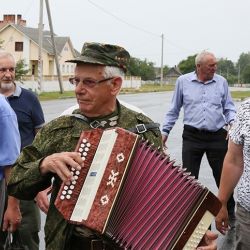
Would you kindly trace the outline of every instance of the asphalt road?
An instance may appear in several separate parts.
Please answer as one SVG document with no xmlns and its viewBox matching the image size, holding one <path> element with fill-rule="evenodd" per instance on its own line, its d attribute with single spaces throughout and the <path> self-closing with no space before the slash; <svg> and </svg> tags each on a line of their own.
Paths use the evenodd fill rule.
<svg viewBox="0 0 250 250">
<path fill-rule="evenodd" d="M 125 95 L 120 95 L 119 98 L 120 99 L 127 102 L 140 108 L 150 117 L 156 122 L 162 123 L 165 113 L 169 108 L 173 92 L 162 92 L 158 93 L 133 94 Z M 181 112 L 179 119 L 170 134 L 168 141 L 168 151 L 170 154 L 171 158 L 176 160 L 176 164 L 181 164 L 181 152 L 182 138 L 181 138 L 183 127 L 182 120 L 183 116 Z M 46 123 L 48 122 L 56 117 L 69 107 L 76 104 L 75 99 L 62 99 L 64 100 L 46 101 L 41 102 L 43 110 L 45 114 Z M 205 157 L 202 159 L 202 164 L 199 178 L 201 183 L 209 188 L 212 192 L 217 193 L 217 188 L 213 179 L 212 173 Z M 218 241 L 218 250 L 229 250 L 234 249 L 234 232 L 233 230 L 229 232 L 228 236 L 224 237 L 220 235 Z M 45 249 L 43 239 L 44 235 L 43 230 L 40 234 L 41 244 L 40 250 Z M 44 224 L 45 217 L 43 214 L 42 218 Z M 212 226 L 212 230 L 215 230 L 213 224 Z M 240 103 L 236 103 L 237 106 Z"/>
</svg>

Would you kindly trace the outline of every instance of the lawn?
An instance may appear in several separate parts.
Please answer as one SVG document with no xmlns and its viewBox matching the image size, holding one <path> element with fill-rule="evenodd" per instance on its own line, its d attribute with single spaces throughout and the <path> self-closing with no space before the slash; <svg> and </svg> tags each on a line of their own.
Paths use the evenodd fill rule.
<svg viewBox="0 0 250 250">
<path fill-rule="evenodd" d="M 142 85 L 141 88 L 137 89 L 123 88 L 120 93 L 123 94 L 141 93 L 150 92 L 152 92 L 173 91 L 174 89 L 174 85 L 162 85 L 164 86 L 151 84 L 145 84 L 147 85 Z M 75 96 L 74 92 L 72 91 L 66 91 L 62 94 L 59 92 L 44 92 L 39 95 L 39 101 L 46 100 L 60 99 L 67 98 L 74 98 Z M 232 91 L 231 94 L 233 98 L 239 100 L 243 100 L 246 98 L 250 97 L 250 91 Z"/>
</svg>

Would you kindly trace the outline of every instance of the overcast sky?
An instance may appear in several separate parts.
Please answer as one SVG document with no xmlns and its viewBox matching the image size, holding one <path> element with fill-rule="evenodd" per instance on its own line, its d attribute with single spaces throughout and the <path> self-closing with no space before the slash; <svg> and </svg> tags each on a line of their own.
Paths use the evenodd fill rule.
<svg viewBox="0 0 250 250">
<path fill-rule="evenodd" d="M 128 0 L 124 1 L 116 0 L 49 0 L 54 32 L 60 36 L 69 36 L 75 48 L 80 51 L 84 42 L 89 41 L 103 42 L 107 43 L 118 44 L 126 48 L 132 56 L 153 62 L 157 66 L 161 66 L 161 35 L 164 34 L 164 54 L 163 61 L 164 65 L 173 66 L 177 64 L 188 56 L 199 52 L 205 49 L 215 53 L 216 56 L 226 58 L 236 62 L 242 52 L 246 53 L 250 51 L 250 0 L 145 0 Z M 27 21 L 27 27 L 38 27 L 39 17 L 39 10 L 40 0 L 0 0 L 0 20 L 4 14 L 20 14 Z M 45 2 L 44 3 L 44 13 L 43 22 L 47 31 L 49 28 Z"/>
</svg>

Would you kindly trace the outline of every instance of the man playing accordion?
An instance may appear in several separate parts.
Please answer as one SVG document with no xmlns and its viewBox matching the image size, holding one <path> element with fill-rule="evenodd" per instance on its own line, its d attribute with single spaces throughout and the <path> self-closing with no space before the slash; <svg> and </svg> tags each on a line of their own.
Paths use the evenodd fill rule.
<svg viewBox="0 0 250 250">
<path fill-rule="evenodd" d="M 34 199 L 38 192 L 49 187 L 53 178 L 52 190 L 49 209 L 47 216 L 45 228 L 46 250 L 115 249 L 120 249 L 109 241 L 103 240 L 92 231 L 82 226 L 68 223 L 57 210 L 54 204 L 62 182 L 67 183 L 71 181 L 73 177 L 70 171 L 69 167 L 78 170 L 84 167 L 83 160 L 74 149 L 78 141 L 82 131 L 98 128 L 104 128 L 119 127 L 140 133 L 140 136 L 154 144 L 157 147 L 162 148 L 161 133 L 159 129 L 159 125 L 155 123 L 145 115 L 131 110 L 120 104 L 117 99 L 127 67 L 130 56 L 128 52 L 123 48 L 115 45 L 95 43 L 84 43 L 80 56 L 67 62 L 76 63 L 75 76 L 69 80 L 75 87 L 76 98 L 80 108 L 75 110 L 72 115 L 62 116 L 50 122 L 40 130 L 32 144 L 24 149 L 14 167 L 8 188 L 9 194 L 21 199 L 25 199 L 29 200 Z M 217 236 L 209 231 L 205 236 L 204 247 L 201 249 L 216 249 L 215 240 Z M 144 124 L 143 131 L 136 127 L 137 124 Z"/>
</svg>

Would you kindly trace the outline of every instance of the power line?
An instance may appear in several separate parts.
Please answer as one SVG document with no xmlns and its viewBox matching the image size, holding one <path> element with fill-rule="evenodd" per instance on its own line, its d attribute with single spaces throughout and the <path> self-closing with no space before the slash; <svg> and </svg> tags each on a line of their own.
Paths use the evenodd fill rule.
<svg viewBox="0 0 250 250">
<path fill-rule="evenodd" d="M 176 44 L 168 39 L 168 44 L 169 44 L 174 47 L 183 51 L 189 52 L 190 53 L 194 53 L 194 51 L 183 47 Z"/>
<path fill-rule="evenodd" d="M 154 33 L 150 31 L 148 31 L 142 28 L 132 24 L 115 15 L 101 6 L 97 4 L 90 0 L 88 0 L 88 2 L 103 12 L 114 18 L 119 21 L 133 28 L 148 34 L 158 38 L 161 38 L 162 35 L 159 35 Z M 188 49 L 178 45 L 168 39 L 167 38 L 167 43 L 168 43 L 176 48 L 181 49 L 179 50 L 185 51 L 191 53 L 193 53 L 193 50 Z"/>
<path fill-rule="evenodd" d="M 108 11 L 102 7 L 96 4 L 90 0 L 88 0 L 88 2 L 105 13 L 111 16 L 117 20 L 133 28 L 148 34 L 159 38 L 162 36 L 157 34 L 156 34 L 150 31 L 148 31 L 139 27 L 135 25 L 131 24 L 117 16 L 112 13 Z"/>
</svg>

